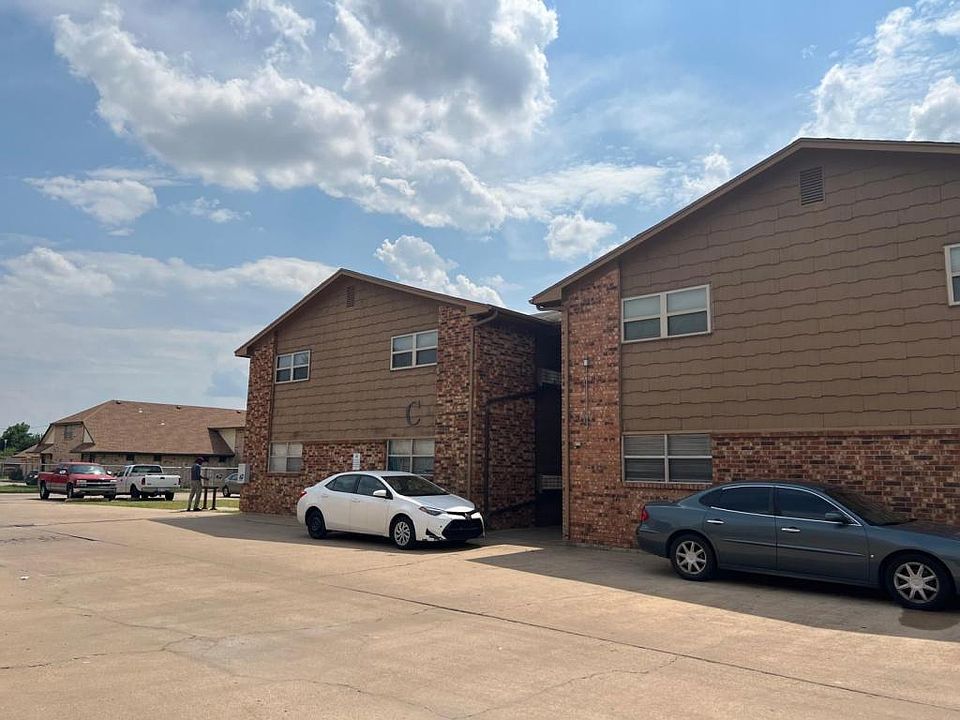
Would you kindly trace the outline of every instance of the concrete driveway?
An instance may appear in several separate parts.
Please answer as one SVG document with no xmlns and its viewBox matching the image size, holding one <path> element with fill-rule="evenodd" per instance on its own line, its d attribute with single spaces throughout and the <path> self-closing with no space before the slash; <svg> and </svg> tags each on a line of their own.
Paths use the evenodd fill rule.
<svg viewBox="0 0 960 720">
<path fill-rule="evenodd" d="M 675 579 L 665 562 L 638 554 L 565 547 L 554 534 L 534 531 L 491 534 L 482 546 L 401 553 L 382 541 L 342 536 L 315 543 L 288 519 L 234 514 L 193 514 L 36 500 L 33 496 L 0 496 L 0 718 L 342 718 L 757 718 L 761 717 L 930 718 L 960 717 L 960 613 L 922 614 L 902 610 L 876 593 L 736 576 L 704 585 Z"/>
</svg>

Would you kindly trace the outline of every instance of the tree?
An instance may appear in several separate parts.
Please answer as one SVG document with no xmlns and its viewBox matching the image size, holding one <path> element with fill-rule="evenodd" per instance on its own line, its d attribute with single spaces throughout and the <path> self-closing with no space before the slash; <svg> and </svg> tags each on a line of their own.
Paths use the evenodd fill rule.
<svg viewBox="0 0 960 720">
<path fill-rule="evenodd" d="M 2 445 L 2 450 L 0 454 L 6 456 L 15 454 L 37 443 L 41 437 L 37 434 L 29 433 L 30 427 L 26 422 L 20 422 L 7 427 L 0 437 L 0 445 Z"/>
</svg>

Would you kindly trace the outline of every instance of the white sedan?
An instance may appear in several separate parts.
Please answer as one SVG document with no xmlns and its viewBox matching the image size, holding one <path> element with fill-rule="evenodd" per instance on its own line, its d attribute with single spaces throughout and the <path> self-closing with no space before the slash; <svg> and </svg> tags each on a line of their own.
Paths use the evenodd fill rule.
<svg viewBox="0 0 960 720">
<path fill-rule="evenodd" d="M 450 493 L 423 477 L 406 472 L 390 471 L 362 471 L 336 474 L 303 491 L 297 505 L 297 519 L 305 525 L 311 537 L 321 539 L 330 531 L 342 531 L 390 537 L 398 548 L 409 549 L 419 542 L 444 542 L 460 543 L 484 535 L 484 523 L 481 515 L 470 501 Z"/>
</svg>

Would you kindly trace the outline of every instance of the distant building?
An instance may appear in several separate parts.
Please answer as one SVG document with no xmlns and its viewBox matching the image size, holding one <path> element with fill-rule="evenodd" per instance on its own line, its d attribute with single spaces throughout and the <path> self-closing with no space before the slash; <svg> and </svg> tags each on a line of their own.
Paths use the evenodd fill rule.
<svg viewBox="0 0 960 720">
<path fill-rule="evenodd" d="M 206 457 L 210 466 L 231 467 L 242 461 L 244 428 L 247 413 L 242 410 L 115 400 L 111 400 L 56 421 L 50 425 L 36 447 L 44 466 L 65 461 L 87 461 L 115 467 L 129 463 L 156 463 L 168 467 L 182 467 L 190 464 L 198 456 Z"/>
</svg>

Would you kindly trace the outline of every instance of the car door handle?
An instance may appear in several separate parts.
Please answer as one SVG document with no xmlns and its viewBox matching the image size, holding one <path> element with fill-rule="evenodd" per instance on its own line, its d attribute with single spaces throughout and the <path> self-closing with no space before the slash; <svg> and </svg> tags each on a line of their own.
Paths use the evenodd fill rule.
<svg viewBox="0 0 960 720">
<path fill-rule="evenodd" d="M 710 524 L 720 525 L 724 525 L 724 521 L 719 519 L 708 519 L 706 522 Z"/>
<path fill-rule="evenodd" d="M 792 533 L 799 533 L 801 529 L 794 527 L 785 527 L 781 528 L 782 533 L 783 532 Z"/>
</svg>

